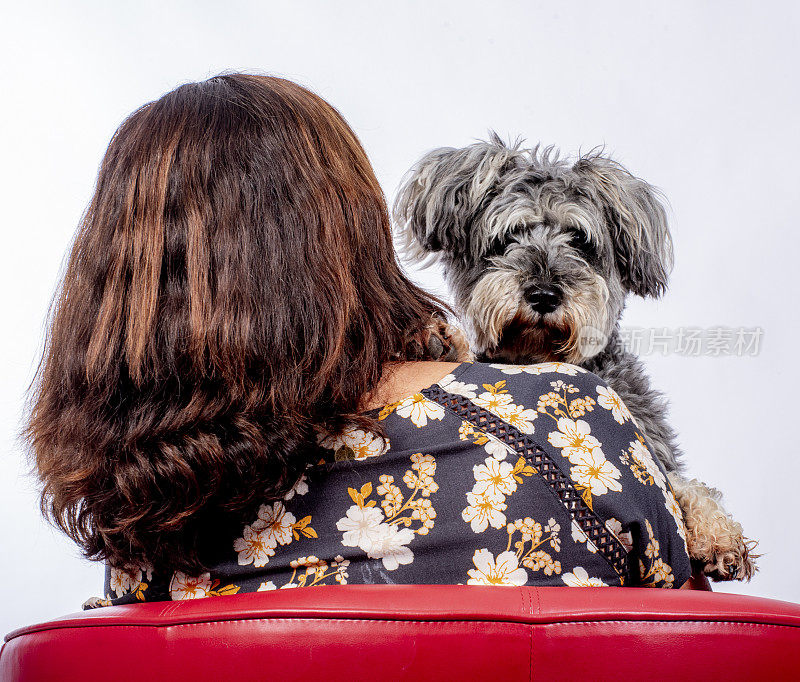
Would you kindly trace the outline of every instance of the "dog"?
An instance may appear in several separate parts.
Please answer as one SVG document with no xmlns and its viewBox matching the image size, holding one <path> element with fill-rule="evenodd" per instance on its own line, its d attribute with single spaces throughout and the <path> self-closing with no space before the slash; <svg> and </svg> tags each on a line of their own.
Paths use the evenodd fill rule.
<svg viewBox="0 0 800 682">
<path fill-rule="evenodd" d="M 628 296 L 659 297 L 665 292 L 673 258 L 672 242 L 660 192 L 597 149 L 570 161 L 551 148 L 523 149 L 521 140 L 508 146 L 493 132 L 489 140 L 460 148 L 439 148 L 425 155 L 406 176 L 399 191 L 393 212 L 403 256 L 424 266 L 439 261 L 477 359 L 514 364 L 556 361 L 576 364 L 600 376 L 620 396 L 642 431 L 649 449 L 662 463 L 683 513 L 690 556 L 712 580 L 749 580 L 757 569 L 753 549 L 756 543 L 744 537 L 742 527 L 723 509 L 720 492 L 686 476 L 675 432 L 665 418 L 666 399 L 651 387 L 643 362 L 624 348 L 618 324 Z"/>
</svg>

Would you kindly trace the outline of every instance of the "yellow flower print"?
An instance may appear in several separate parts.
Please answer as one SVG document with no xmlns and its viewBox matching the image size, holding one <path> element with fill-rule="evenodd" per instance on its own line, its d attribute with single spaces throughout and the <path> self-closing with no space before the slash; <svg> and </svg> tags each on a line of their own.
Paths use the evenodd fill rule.
<svg viewBox="0 0 800 682">
<path fill-rule="evenodd" d="M 474 427 L 471 423 L 467 421 L 463 421 L 459 429 L 459 436 L 460 440 L 467 441 L 476 434 Z M 486 437 L 484 433 L 479 435 L 483 437 L 483 441 L 480 444 L 485 441 Z M 475 442 L 477 443 L 477 439 Z"/>
<path fill-rule="evenodd" d="M 557 574 L 561 572 L 561 563 L 553 558 L 543 547 L 548 544 L 556 552 L 560 551 L 559 525 L 552 517 L 544 528 L 532 518 L 525 517 L 507 525 L 508 540 L 507 551 L 511 550 L 512 542 L 521 565 L 533 571 L 541 570 L 547 575 Z M 514 536 L 519 531 L 520 539 L 513 543 Z M 530 542 L 530 548 L 525 546 Z"/>
<path fill-rule="evenodd" d="M 536 411 L 532 409 L 526 409 L 521 406 L 513 406 L 507 406 L 501 410 L 499 415 L 503 419 L 511 426 L 516 428 L 521 432 L 527 434 L 533 434 L 536 430 L 532 422 L 536 419 L 538 415 Z"/>
<path fill-rule="evenodd" d="M 483 465 L 474 465 L 473 470 L 475 481 L 472 491 L 467 493 L 468 506 L 462 511 L 462 518 L 471 525 L 473 532 L 478 533 L 482 532 L 490 525 L 498 529 L 506 523 L 506 516 L 502 513 L 506 508 L 505 499 L 506 495 L 513 493 L 523 481 L 523 477 L 528 477 L 536 473 L 535 468 L 527 463 L 521 455 L 514 466 L 492 457 L 486 459 Z"/>
<path fill-rule="evenodd" d="M 394 409 L 399 416 L 405 419 L 410 419 L 413 424 L 418 428 L 426 426 L 429 420 L 443 420 L 445 413 L 444 407 L 435 402 L 428 400 L 423 394 L 418 393 L 403 400 L 390 407 Z M 384 419 L 386 415 L 382 412 L 378 419 Z"/>
<path fill-rule="evenodd" d="M 496 498 L 511 494 L 517 489 L 517 484 L 514 478 L 514 469 L 510 463 L 492 458 L 487 458 L 483 465 L 474 465 L 473 470 L 475 482 L 472 492 L 478 496 L 489 495 Z"/>
<path fill-rule="evenodd" d="M 537 411 L 543 413 L 547 414 L 547 408 L 558 408 L 561 401 L 561 396 L 557 393 L 552 391 L 539 397 L 537 404 Z"/>
<path fill-rule="evenodd" d="M 185 573 L 178 571 L 173 574 L 169 587 L 170 596 L 173 601 L 188 599 L 202 598 L 210 596 L 210 592 L 212 583 L 209 573 L 204 573 L 195 577 L 186 575 Z"/>
<path fill-rule="evenodd" d="M 628 465 L 637 480 L 644 485 L 656 485 L 664 491 L 666 488 L 666 477 L 656 464 L 641 435 L 636 433 L 636 440 L 631 442 L 627 452 L 623 452 L 621 456 L 622 462 Z"/>
<path fill-rule="evenodd" d="M 677 533 L 681 538 L 685 545 L 687 541 L 685 523 L 682 510 L 675 497 L 672 489 L 667 486 L 665 486 L 662 490 L 666 507 L 676 524 Z"/>
<path fill-rule="evenodd" d="M 290 562 L 290 566 L 293 570 L 290 580 L 279 588 L 271 581 L 264 582 L 259 586 L 258 591 L 265 591 L 279 589 L 285 589 L 301 587 L 311 587 L 325 584 L 325 580 L 332 577 L 338 584 L 347 584 L 348 568 L 350 562 L 339 555 L 330 563 L 312 555 L 307 557 L 300 557 Z"/>
<path fill-rule="evenodd" d="M 434 456 L 416 453 L 411 456 L 412 467 L 404 473 L 403 480 L 412 492 L 406 500 L 391 475 L 379 476 L 378 494 L 384 498 L 381 502 L 382 511 L 376 507 L 376 500 L 369 499 L 373 491 L 372 485 L 369 481 L 358 490 L 349 487 L 348 493 L 355 504 L 348 509 L 345 516 L 337 522 L 337 529 L 343 532 L 342 544 L 346 546 L 357 546 L 371 558 L 381 559 L 386 570 L 395 570 L 401 565 L 411 563 L 414 557 L 413 552 L 407 546 L 416 534 L 425 535 L 434 527 L 436 513 L 429 497 L 439 489 L 434 479 L 436 463 Z M 416 522 L 420 525 L 416 528 L 411 528 Z"/>
<path fill-rule="evenodd" d="M 598 394 L 597 404 L 611 412 L 613 417 L 618 424 L 623 424 L 632 418 L 630 413 L 620 397 L 611 387 L 603 386 L 597 386 L 596 390 Z"/>
<path fill-rule="evenodd" d="M 514 403 L 513 398 L 505 388 L 506 384 L 505 379 L 493 384 L 483 384 L 484 392 L 474 398 L 472 403 L 492 413 L 524 433 L 532 434 L 536 431 L 533 422 L 538 416 L 536 411 Z"/>
<path fill-rule="evenodd" d="M 603 587 L 609 585 L 599 578 L 589 576 L 587 570 L 579 566 L 574 568 L 572 572 L 568 572 L 561 576 L 564 583 L 569 586 L 574 587 Z"/>
<path fill-rule="evenodd" d="M 537 403 L 537 412 L 548 416 L 556 421 L 562 418 L 575 419 L 593 410 L 596 403 L 590 396 L 580 396 L 570 399 L 569 395 L 580 392 L 578 388 L 561 380 L 557 380 L 550 384 L 554 390 L 540 396 Z"/>
<path fill-rule="evenodd" d="M 328 436 L 320 440 L 321 446 L 334 451 L 334 461 L 347 460 L 360 460 L 383 455 L 390 447 L 389 441 L 369 432 L 355 428 L 350 428 L 335 436 Z"/>
<path fill-rule="evenodd" d="M 276 542 L 274 537 L 266 533 L 264 528 L 260 527 L 255 527 L 247 525 L 243 531 L 243 537 L 235 539 L 233 547 L 238 554 L 238 565 L 247 565 L 252 563 L 257 567 L 263 567 L 269 562 L 269 558 L 275 554 L 275 550 Z"/>
<path fill-rule="evenodd" d="M 145 572 L 148 582 L 152 580 L 152 567 L 138 568 L 133 568 L 126 570 L 111 567 L 110 572 L 110 589 L 119 597 L 129 593 L 134 593 L 137 599 L 141 601 L 145 600 L 144 594 L 148 587 L 148 583 L 143 581 Z"/>
<path fill-rule="evenodd" d="M 317 538 L 317 532 L 309 527 L 310 516 L 298 521 L 293 514 L 287 511 L 282 502 L 276 502 L 270 505 L 262 504 L 258 509 L 258 519 L 255 524 L 264 529 L 267 534 L 268 542 L 272 543 L 274 540 L 275 545 L 287 545 L 294 539 L 299 539 L 298 530 L 307 537 Z"/>
<path fill-rule="evenodd" d="M 418 489 L 423 497 L 427 497 L 438 491 L 439 487 L 433 479 L 436 469 L 436 463 L 433 455 L 424 455 L 421 453 L 411 454 L 412 467 L 410 471 L 406 471 L 403 480 L 412 491 Z"/>
<path fill-rule="evenodd" d="M 671 567 L 663 561 L 660 555 L 660 545 L 654 535 L 652 527 L 649 520 L 645 519 L 645 526 L 648 533 L 649 540 L 644 552 L 644 558 L 649 560 L 646 566 L 644 560 L 640 557 L 640 576 L 642 584 L 647 586 L 672 587 L 674 583 L 674 577 Z"/>
<path fill-rule="evenodd" d="M 569 412 L 572 417 L 584 416 L 588 412 L 592 412 L 596 403 L 591 397 L 586 396 L 586 397 L 577 398 L 570 402 L 568 409 Z"/>
<path fill-rule="evenodd" d="M 527 573 L 524 568 L 519 566 L 519 560 L 516 554 L 510 551 L 503 552 L 495 559 L 492 553 L 487 549 L 476 550 L 473 556 L 473 561 L 475 568 L 468 571 L 469 578 L 467 585 L 494 585 L 521 586 L 527 583 Z"/>
<path fill-rule="evenodd" d="M 237 553 L 239 565 L 247 565 L 252 563 L 257 567 L 263 567 L 269 562 L 269 558 L 275 554 L 275 548 L 279 545 L 286 545 L 299 539 L 301 535 L 310 538 L 318 538 L 317 533 L 310 524 L 312 517 L 309 515 L 298 521 L 294 515 L 287 511 L 282 502 L 278 501 L 268 505 L 261 505 L 258 511 L 258 517 L 253 523 L 244 527 L 242 537 L 234 539 L 233 548 Z"/>
<path fill-rule="evenodd" d="M 494 384 L 482 384 L 485 391 L 473 399 L 474 404 L 491 412 L 495 413 L 512 403 L 513 398 L 505 389 L 506 382 L 503 380 Z"/>
<path fill-rule="evenodd" d="M 472 438 L 474 444 L 483 446 L 486 452 L 493 457 L 499 460 L 505 460 L 509 454 L 513 454 L 512 448 L 495 437 L 481 431 L 475 429 L 473 425 L 468 421 L 464 421 L 459 429 L 459 438 L 466 441 Z"/>
<path fill-rule="evenodd" d="M 478 495 L 473 492 L 467 492 L 468 505 L 462 512 L 462 518 L 471 525 L 473 532 L 478 533 L 484 532 L 489 525 L 495 528 L 502 528 L 506 521 L 506 516 L 502 513 L 507 507 L 503 496 L 495 497 L 488 495 Z"/>
<path fill-rule="evenodd" d="M 399 510 L 403 503 L 403 495 L 401 490 L 398 486 L 394 484 L 394 477 L 390 475 L 385 474 L 378 477 L 381 484 L 376 490 L 377 494 L 383 497 L 381 503 L 384 513 L 388 516 L 392 516 Z"/>
<path fill-rule="evenodd" d="M 574 464 L 578 463 L 586 452 L 590 452 L 596 448 L 601 447 L 601 443 L 592 435 L 590 425 L 582 420 L 573 420 L 562 416 L 557 422 L 558 431 L 548 433 L 548 440 L 551 445 L 562 450 L 561 454 Z"/>
<path fill-rule="evenodd" d="M 570 462 L 574 464 L 570 470 L 570 477 L 579 489 L 584 489 L 594 496 L 603 495 L 610 491 L 618 492 L 623 490 L 619 480 L 621 473 L 605 456 L 600 448 L 596 447 L 590 451 L 584 450 L 570 458 Z"/>
<path fill-rule="evenodd" d="M 232 584 L 221 587 L 218 579 L 212 580 L 209 573 L 204 573 L 199 576 L 189 576 L 182 572 L 176 570 L 170 581 L 169 588 L 170 598 L 174 601 L 236 594 L 241 587 Z"/>
</svg>

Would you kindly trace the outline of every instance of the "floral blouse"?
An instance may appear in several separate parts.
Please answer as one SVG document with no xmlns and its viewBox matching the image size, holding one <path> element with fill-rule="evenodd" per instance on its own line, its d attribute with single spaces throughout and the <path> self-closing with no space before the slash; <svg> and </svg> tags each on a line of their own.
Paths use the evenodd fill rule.
<svg viewBox="0 0 800 682">
<path fill-rule="evenodd" d="M 212 571 L 198 575 L 153 575 L 152 570 L 106 568 L 105 598 L 89 600 L 84 607 L 161 600 L 177 600 L 267 590 L 351 583 L 680 587 L 691 575 L 681 512 L 660 463 L 653 458 L 631 414 L 615 392 L 594 375 L 574 365 L 549 363 L 521 366 L 464 362 L 438 383 L 378 411 L 387 439 L 357 429 L 320 439 L 329 457 L 310 469 L 282 501 L 261 505 L 256 517 L 213 541 L 219 545 Z"/>
</svg>

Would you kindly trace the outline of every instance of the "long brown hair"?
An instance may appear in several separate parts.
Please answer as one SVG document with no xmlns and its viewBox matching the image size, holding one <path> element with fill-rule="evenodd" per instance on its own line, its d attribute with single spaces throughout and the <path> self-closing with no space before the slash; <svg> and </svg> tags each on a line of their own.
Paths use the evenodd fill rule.
<svg viewBox="0 0 800 682">
<path fill-rule="evenodd" d="M 283 78 L 227 73 L 202 82 L 183 85 L 132 113 L 115 133 L 101 164 L 95 192 L 78 232 L 53 310 L 46 348 L 32 392 L 31 411 L 26 433 L 42 483 L 42 511 L 82 547 L 87 556 L 120 566 L 143 565 L 189 570 L 203 567 L 198 541 L 206 525 L 221 515 L 243 515 L 261 502 L 282 497 L 319 453 L 314 447 L 318 428 L 335 433 L 352 424 L 379 430 L 373 419 L 359 413 L 359 400 L 376 386 L 386 361 L 425 355 L 427 328 L 444 314 L 443 303 L 410 283 L 396 262 L 384 197 L 368 160 L 354 133 L 334 108 L 309 91 Z"/>
</svg>

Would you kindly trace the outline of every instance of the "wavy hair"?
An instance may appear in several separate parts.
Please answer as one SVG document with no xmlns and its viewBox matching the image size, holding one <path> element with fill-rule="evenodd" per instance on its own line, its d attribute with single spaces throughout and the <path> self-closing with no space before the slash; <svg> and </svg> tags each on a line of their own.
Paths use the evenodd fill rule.
<svg viewBox="0 0 800 682">
<path fill-rule="evenodd" d="M 428 357 L 430 347 L 447 350 L 448 339 L 438 334 L 447 306 L 410 283 L 397 265 L 384 197 L 360 142 L 339 113 L 312 92 L 281 78 L 233 73 L 181 86 L 130 114 L 115 133 L 100 166 L 95 192 L 82 220 L 53 306 L 44 354 L 33 386 L 26 435 L 42 486 L 41 511 L 83 548 L 85 555 L 120 567 L 141 565 L 187 571 L 203 568 L 202 535 L 221 518 L 240 518 L 265 501 L 281 498 L 320 454 L 316 446 L 319 429 L 335 434 L 350 425 L 381 431 L 374 419 L 359 412 L 360 401 L 377 385 L 385 362 Z"/>
</svg>

